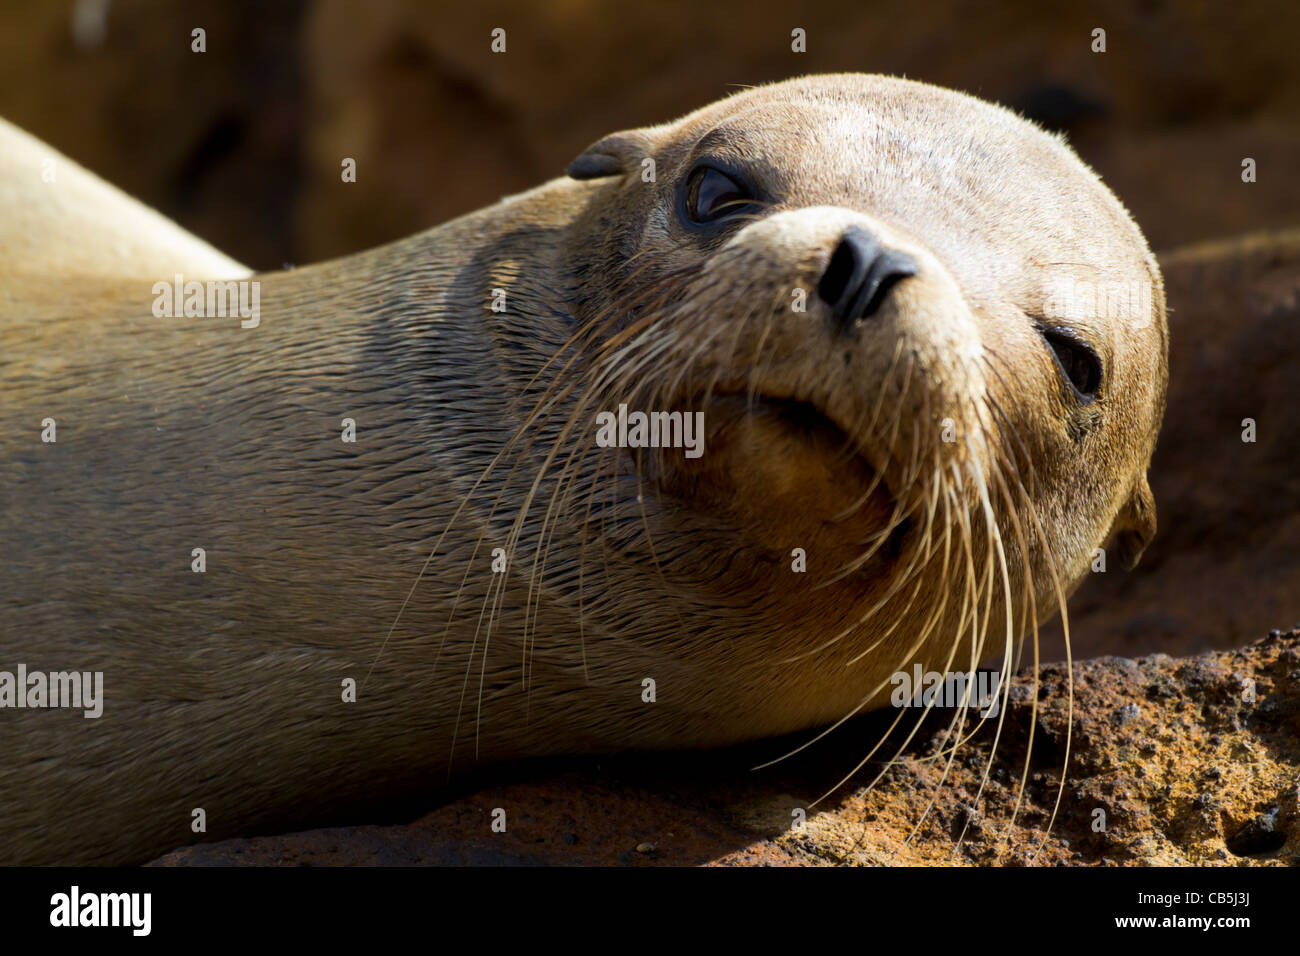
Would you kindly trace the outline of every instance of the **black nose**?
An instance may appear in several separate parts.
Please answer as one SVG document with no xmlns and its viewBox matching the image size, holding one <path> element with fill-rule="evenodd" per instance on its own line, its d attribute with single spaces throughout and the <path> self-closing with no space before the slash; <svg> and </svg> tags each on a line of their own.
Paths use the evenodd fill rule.
<svg viewBox="0 0 1300 956">
<path fill-rule="evenodd" d="M 847 230 L 832 255 L 818 286 L 818 294 L 832 308 L 832 320 L 837 330 L 846 331 L 856 322 L 875 314 L 895 283 L 919 272 L 915 261 L 909 254 L 896 250 L 883 248 L 878 238 L 865 229 L 855 226 Z"/>
</svg>

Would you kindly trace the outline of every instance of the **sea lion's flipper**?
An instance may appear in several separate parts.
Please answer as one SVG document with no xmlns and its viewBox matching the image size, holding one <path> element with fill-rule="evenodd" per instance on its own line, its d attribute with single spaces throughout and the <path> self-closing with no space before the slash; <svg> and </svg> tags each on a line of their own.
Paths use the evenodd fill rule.
<svg viewBox="0 0 1300 956">
<path fill-rule="evenodd" d="M 0 268 L 0 275 L 21 273 L 71 278 L 80 276 L 167 279 L 180 272 L 186 279 L 237 278 L 249 275 L 250 270 L 30 135 L 0 118 Z"/>
</svg>

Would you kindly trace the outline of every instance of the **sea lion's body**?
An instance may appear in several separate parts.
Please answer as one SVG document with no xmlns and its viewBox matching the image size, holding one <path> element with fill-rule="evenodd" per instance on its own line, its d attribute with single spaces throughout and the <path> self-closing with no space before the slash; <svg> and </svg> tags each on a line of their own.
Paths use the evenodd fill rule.
<svg viewBox="0 0 1300 956">
<path fill-rule="evenodd" d="M 246 331 L 236 319 L 154 318 L 148 281 L 61 283 L 6 302 L 3 485 L 7 499 L 0 540 L 5 560 L 4 669 L 104 671 L 105 716 L 89 721 L 78 711 L 3 711 L 5 836 L 35 837 L 8 861 L 141 858 L 186 840 L 188 805 L 206 808 L 211 834 L 229 834 L 298 806 L 305 814 L 352 797 L 444 782 L 469 650 L 453 640 L 434 665 L 449 603 L 414 603 L 385 647 L 385 637 L 421 564 L 475 480 L 511 434 L 526 373 L 507 368 L 490 334 L 487 289 L 459 286 L 455 264 L 438 262 L 439 246 L 457 248 L 468 270 L 519 217 L 497 206 L 410 241 L 339 262 L 261 277 L 262 324 Z M 481 729 L 464 722 L 461 751 L 477 744 L 484 760 L 527 752 L 556 734 L 520 736 L 515 715 L 492 710 Z M 546 592 L 540 614 L 541 632 L 577 642 L 574 611 Z M 470 509 L 444 551 L 462 572 L 484 517 Z M 149 833 L 95 825 L 65 840 L 58 820 L 124 817 L 157 821 Z M 497 647 L 489 670 L 518 668 L 519 647 Z M 619 720 L 590 728 L 594 743 L 617 745 Z M 491 578 L 489 549 L 484 549 L 466 601 Z M 342 680 L 361 683 L 357 704 L 342 704 Z M 440 568 L 422 593 L 460 583 Z M 40 422 L 57 419 L 57 442 L 40 442 Z M 192 548 L 206 549 L 206 572 L 192 572 Z M 357 442 L 342 442 L 343 418 L 357 421 Z M 535 728 L 558 716 L 543 705 L 532 714 Z M 187 771 L 199 753 L 206 782 Z M 546 674 L 545 642 L 533 659 Z M 467 699 L 477 700 L 477 669 Z"/>
<path fill-rule="evenodd" d="M 0 863 L 140 862 L 182 843 L 310 822 L 382 795 L 435 790 L 453 768 L 551 753 L 713 746 L 827 724 L 882 699 L 881 687 L 906 658 L 961 669 L 1001 649 L 1005 597 L 1033 578 L 1031 621 L 1013 597 L 1017 632 L 1053 610 L 1043 596 L 1076 583 L 1094 547 L 1128 526 L 1158 422 L 1164 364 L 1107 440 L 1128 445 L 1096 475 L 1038 479 L 1044 536 L 1026 523 L 997 550 L 984 529 L 940 538 L 978 482 L 928 489 L 906 462 L 931 455 L 921 426 L 954 415 L 972 436 L 960 453 L 935 446 L 936 467 L 984 473 L 995 467 L 990 424 L 965 411 L 965 392 L 990 387 L 981 373 L 930 368 L 924 396 L 828 337 L 837 366 L 863 369 L 843 385 L 816 354 L 822 333 L 771 324 L 772 360 L 738 323 L 731 355 L 740 367 L 771 368 L 773 402 L 812 401 L 838 424 L 863 418 L 853 382 L 881 379 L 868 393 L 912 406 L 892 422 L 902 453 L 840 467 L 827 423 L 795 429 L 780 405 L 746 407 L 739 388 L 707 407 L 718 426 L 696 472 L 674 452 L 639 465 L 634 454 L 592 448 L 593 412 L 646 393 L 638 384 L 681 359 L 624 355 L 645 374 L 611 391 L 566 375 L 576 351 L 601 368 L 596 346 L 565 347 L 581 329 L 604 321 L 603 342 L 636 328 L 633 261 L 657 219 L 625 211 L 637 178 L 560 179 L 410 239 L 332 262 L 260 276 L 260 322 L 246 329 L 236 317 L 154 317 L 154 277 L 46 275 L 30 267 L 6 276 L 0 295 L 0 540 L 5 588 L 0 600 L 0 669 L 104 672 L 103 716 L 89 721 L 79 710 L 0 709 Z M 944 312 L 922 307 L 969 285 L 944 276 L 925 244 L 879 227 L 920 262 L 918 277 L 899 287 L 883 321 Z M 925 527 L 926 561 L 903 534 L 855 576 L 832 578 L 908 494 L 911 522 Z M 1056 455 L 1034 416 L 999 394 L 1030 458 Z M 799 374 L 780 371 L 797 338 L 829 396 L 803 391 Z M 811 219 L 771 217 L 776 236 L 755 233 L 765 250 L 793 243 Z M 816 281 L 820 251 L 760 296 Z M 652 259 L 668 284 L 695 252 Z M 805 550 L 818 578 L 797 577 L 790 555 Z M 994 481 L 980 504 L 1012 508 Z M 902 81 L 876 80 L 881 95 L 907 97 Z M 871 468 L 889 477 L 891 500 L 870 481 Z M 1056 374 L 1041 356 L 1026 380 Z M 46 418 L 57 421 L 57 442 L 40 440 Z M 205 810 L 206 833 L 190 831 L 194 809 Z M 666 385 L 661 408 L 688 406 Z M 192 570 L 194 548 L 205 549 L 206 571 Z M 993 617 L 994 643 L 973 634 Z M 950 342 L 975 343 L 974 331 L 958 329 Z M 355 442 L 343 442 L 344 418 L 355 421 Z M 845 525 L 832 519 L 865 495 Z M 661 177 L 679 160 L 659 151 Z M 356 702 L 344 702 L 347 679 L 358 682 Z M 868 330 L 851 347 L 873 354 Z M 681 345 L 706 356 L 707 340 Z M 549 396 L 548 415 L 529 416 Z"/>
</svg>

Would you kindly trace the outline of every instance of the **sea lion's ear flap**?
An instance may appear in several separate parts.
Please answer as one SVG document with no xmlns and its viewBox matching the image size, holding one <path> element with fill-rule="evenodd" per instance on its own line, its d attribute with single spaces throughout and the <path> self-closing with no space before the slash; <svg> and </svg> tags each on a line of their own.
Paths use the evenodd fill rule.
<svg viewBox="0 0 1300 956">
<path fill-rule="evenodd" d="M 569 177 L 579 180 L 587 180 L 624 174 L 639 166 L 651 152 L 652 140 L 647 130 L 631 130 L 611 134 L 597 141 L 569 164 L 566 171 Z"/>
<path fill-rule="evenodd" d="M 1113 538 L 1116 554 L 1123 568 L 1128 572 L 1134 569 L 1144 551 L 1155 535 L 1157 526 L 1155 502 L 1145 472 L 1140 477 L 1132 493 L 1117 517 L 1113 530 Z"/>
</svg>

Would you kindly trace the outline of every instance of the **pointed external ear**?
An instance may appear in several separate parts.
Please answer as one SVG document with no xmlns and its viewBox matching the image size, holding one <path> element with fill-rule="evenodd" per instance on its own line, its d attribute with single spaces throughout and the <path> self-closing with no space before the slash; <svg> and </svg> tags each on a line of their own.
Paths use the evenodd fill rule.
<svg viewBox="0 0 1300 956">
<path fill-rule="evenodd" d="M 1155 535 L 1157 526 L 1155 502 L 1145 472 L 1139 479 L 1132 493 L 1116 518 L 1112 531 L 1112 538 L 1118 559 L 1125 570 L 1130 571 L 1134 569 L 1144 551 Z"/>
<path fill-rule="evenodd" d="M 568 165 L 566 175 L 578 180 L 587 180 L 624 174 L 636 168 L 651 151 L 652 139 L 647 130 L 638 129 L 613 133 L 597 141 Z"/>
</svg>

